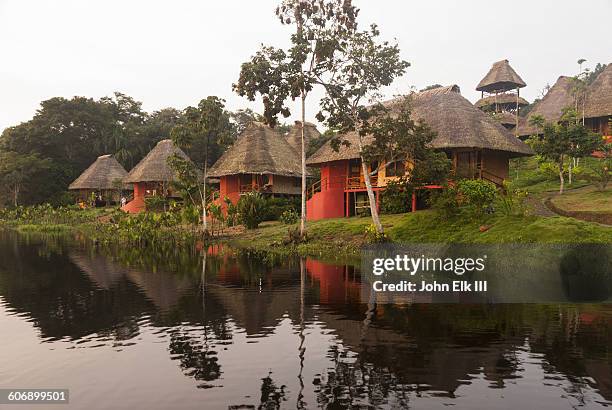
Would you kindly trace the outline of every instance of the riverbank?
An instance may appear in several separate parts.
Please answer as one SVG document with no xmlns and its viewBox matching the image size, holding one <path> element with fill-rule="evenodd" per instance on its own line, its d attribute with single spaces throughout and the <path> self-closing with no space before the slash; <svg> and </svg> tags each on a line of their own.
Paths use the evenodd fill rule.
<svg viewBox="0 0 612 410">
<path fill-rule="evenodd" d="M 545 217 L 533 215 L 519 216 L 488 215 L 476 220 L 462 214 L 445 218 L 431 210 L 412 213 L 380 216 L 389 240 L 396 243 L 606 243 L 612 244 L 612 227 L 561 216 Z M 24 232 L 79 233 L 95 242 L 118 243 L 140 247 L 155 243 L 174 246 L 185 246 L 201 240 L 201 235 L 196 226 L 176 224 L 162 215 L 152 214 L 137 217 L 122 215 L 118 217 L 117 210 L 103 209 L 65 211 L 55 218 L 37 218 L 29 214 L 27 219 L 6 220 L 0 225 Z M 360 248 L 370 242 L 365 230 L 371 225 L 370 217 L 354 217 L 315 221 L 308 224 L 308 239 L 300 243 L 292 243 L 289 239 L 289 231 L 298 227 L 277 222 L 264 222 L 257 229 L 249 230 L 234 227 L 223 230 L 216 236 L 207 240 L 213 242 L 226 243 L 234 247 L 259 251 L 273 252 L 277 254 L 311 256 L 330 260 L 355 261 L 359 256 Z"/>
<path fill-rule="evenodd" d="M 607 227 L 566 217 L 513 216 L 490 216 L 480 221 L 468 219 L 464 217 L 441 218 L 432 211 L 420 211 L 413 213 L 381 216 L 382 223 L 390 240 L 396 243 L 564 243 L 612 243 L 612 227 Z M 308 224 L 308 241 L 300 244 L 286 244 L 289 226 L 278 223 L 264 223 L 259 228 L 224 239 L 232 245 L 237 247 L 286 253 L 295 253 L 325 258 L 353 258 L 358 256 L 360 247 L 369 242 L 364 231 L 372 223 L 369 217 L 355 217 L 316 221 Z"/>
</svg>

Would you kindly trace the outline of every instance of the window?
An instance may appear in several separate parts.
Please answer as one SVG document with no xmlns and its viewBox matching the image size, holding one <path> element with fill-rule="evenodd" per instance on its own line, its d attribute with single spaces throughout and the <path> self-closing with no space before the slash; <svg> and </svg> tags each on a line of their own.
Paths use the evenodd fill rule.
<svg viewBox="0 0 612 410">
<path fill-rule="evenodd" d="M 404 176 L 406 172 L 405 162 L 401 161 L 395 161 L 388 164 L 387 163 L 386 170 L 386 177 L 397 177 Z"/>
</svg>

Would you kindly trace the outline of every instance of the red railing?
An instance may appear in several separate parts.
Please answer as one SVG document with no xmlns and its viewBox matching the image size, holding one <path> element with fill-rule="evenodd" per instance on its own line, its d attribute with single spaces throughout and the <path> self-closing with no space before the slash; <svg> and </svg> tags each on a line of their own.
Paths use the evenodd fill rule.
<svg viewBox="0 0 612 410">
<path fill-rule="evenodd" d="M 325 191 L 332 189 L 355 190 L 366 188 L 365 182 L 363 178 L 358 176 L 356 177 L 350 177 L 338 176 L 340 177 L 328 178 L 323 178 L 315 182 L 308 188 L 307 197 L 310 198 L 318 192 Z M 378 188 L 378 177 L 373 175 L 370 179 L 373 188 Z"/>
</svg>

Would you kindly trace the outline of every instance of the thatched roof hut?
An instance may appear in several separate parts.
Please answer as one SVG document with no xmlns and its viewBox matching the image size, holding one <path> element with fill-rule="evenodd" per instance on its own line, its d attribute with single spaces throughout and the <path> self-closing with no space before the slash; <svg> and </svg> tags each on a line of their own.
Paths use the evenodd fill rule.
<svg viewBox="0 0 612 410">
<path fill-rule="evenodd" d="M 124 183 L 153 182 L 170 182 L 175 180 L 175 172 L 168 163 L 168 158 L 175 154 L 186 160 L 191 161 L 187 155 L 169 139 L 165 139 L 158 142 L 156 146 L 132 169 L 124 179 Z"/>
<path fill-rule="evenodd" d="M 479 99 L 474 105 L 479 108 L 491 107 L 497 105 L 509 105 L 515 108 L 517 101 L 517 95 L 509 93 L 501 93 L 503 94 L 492 95 Z M 528 101 L 521 97 L 518 97 L 518 103 L 519 107 L 529 105 Z"/>
<path fill-rule="evenodd" d="M 526 83 L 522 79 L 510 65 L 508 60 L 500 60 L 502 61 L 495 62 L 489 71 L 479 83 L 476 89 L 478 91 L 490 92 L 501 91 L 512 89 L 525 87 Z"/>
<path fill-rule="evenodd" d="M 491 113 L 492 118 L 493 118 L 498 121 L 503 125 L 512 127 L 516 126 L 516 114 L 505 111 L 500 112 L 496 113 Z"/>
<path fill-rule="evenodd" d="M 288 143 L 299 153 L 301 153 L 301 121 L 295 121 L 295 124 L 291 128 L 286 137 Z M 307 150 L 312 140 L 317 139 L 321 134 L 317 129 L 315 124 L 306 121 L 304 128 L 304 133 L 306 148 Z"/>
<path fill-rule="evenodd" d="M 456 85 L 432 89 L 411 95 L 412 115 L 415 120 L 421 120 L 428 124 L 438 135 L 431 143 L 432 148 L 439 149 L 468 148 L 487 149 L 507 152 L 512 156 L 532 155 L 532 151 L 527 145 L 515 137 L 498 122 L 477 108 L 460 94 L 460 88 Z M 334 150 L 329 142 L 324 145 L 308 159 L 307 164 L 312 165 L 339 160 L 359 158 L 359 152 L 357 144 L 358 139 L 356 133 L 349 133 L 343 138 L 350 142 L 350 146 L 341 145 L 338 153 Z M 405 98 L 401 97 L 383 103 L 390 108 L 404 102 Z M 364 143 L 368 143 L 366 136 Z"/>
<path fill-rule="evenodd" d="M 526 136 L 538 133 L 537 129 L 529 124 L 529 119 L 535 115 L 540 115 L 548 122 L 557 122 L 561 118 L 563 109 L 569 106 L 574 106 L 574 98 L 571 92 L 572 86 L 572 77 L 560 76 L 555 84 L 550 89 L 541 101 L 538 102 L 528 116 L 520 118 L 517 133 L 520 136 Z"/>
<path fill-rule="evenodd" d="M 301 177 L 301 158 L 297 151 L 291 146 L 280 132 L 260 122 L 252 122 L 243 132 L 233 145 L 226 151 L 208 171 L 208 176 L 213 177 L 242 174 L 267 174 L 294 177 Z"/>
<path fill-rule="evenodd" d="M 102 155 L 79 176 L 75 181 L 70 184 L 68 189 L 73 190 L 108 190 L 117 189 L 123 179 L 127 174 L 126 170 L 117 162 L 115 158 L 110 155 Z"/>
<path fill-rule="evenodd" d="M 588 118 L 612 116 L 612 63 L 610 63 L 597 77 L 593 83 L 588 87 L 587 94 L 587 98 L 585 106 L 585 117 Z"/>
</svg>

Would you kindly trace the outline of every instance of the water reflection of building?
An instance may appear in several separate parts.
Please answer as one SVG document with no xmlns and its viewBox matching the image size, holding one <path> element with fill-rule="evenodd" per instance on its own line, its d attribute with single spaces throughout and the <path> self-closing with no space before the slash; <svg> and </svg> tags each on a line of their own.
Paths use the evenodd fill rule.
<svg viewBox="0 0 612 410">
<path fill-rule="evenodd" d="M 171 273 L 160 271 L 154 272 L 144 269 L 127 268 L 113 261 L 109 257 L 101 255 L 88 255 L 84 253 L 71 252 L 69 256 L 71 261 L 101 289 L 109 290 L 120 278 L 126 278 L 140 289 L 153 304 L 163 312 L 176 305 L 181 295 L 193 286 L 188 279 Z"/>
<path fill-rule="evenodd" d="M 354 266 L 346 265 L 336 265 L 324 263 L 310 258 L 306 260 L 306 268 L 311 280 L 311 286 L 317 288 L 319 295 L 319 304 L 333 304 L 358 303 L 360 295 L 360 283 L 358 274 Z"/>
<path fill-rule="evenodd" d="M 419 390 L 451 397 L 476 377 L 486 380 L 492 388 L 505 386 L 510 379 L 530 376 L 522 371 L 523 353 L 540 355 L 543 370 L 552 377 L 562 377 L 579 386 L 589 384 L 608 400 L 612 400 L 611 373 L 609 352 L 612 317 L 609 309 L 595 307 L 499 305 L 391 305 L 369 306 L 359 303 L 359 275 L 351 268 L 335 266 L 311 260 L 305 262 L 307 276 L 301 275 L 299 261 L 269 263 L 253 257 L 224 251 L 222 255 L 208 254 L 204 283 L 197 265 L 181 268 L 194 274 L 177 274 L 164 265 L 158 269 L 132 268 L 81 252 L 71 252 L 70 259 L 58 252 L 45 257 L 36 247 L 24 246 L 16 250 L 0 244 L 0 295 L 14 312 L 33 318 L 43 337 L 82 339 L 132 339 L 146 327 L 160 328 L 146 331 L 169 335 L 169 353 L 187 377 L 200 381 L 208 388 L 221 376 L 225 365 L 222 349 L 242 351 L 237 333 L 260 337 L 274 344 L 272 334 L 284 332 L 285 341 L 297 339 L 300 325 L 306 327 L 306 347 L 327 342 L 329 356 L 338 355 L 334 369 L 320 368 L 321 373 L 334 373 L 334 377 L 321 377 L 321 384 L 315 388 L 306 381 L 307 387 L 320 389 L 322 395 L 362 386 L 365 392 L 411 391 Z M 280 326 L 286 317 L 294 324 L 289 330 Z M 312 350 L 306 350 L 305 362 L 313 363 Z M 299 364 L 299 353 L 296 348 L 295 359 Z M 319 338 L 318 330 L 327 337 Z"/>
</svg>

